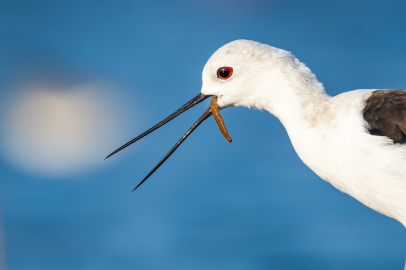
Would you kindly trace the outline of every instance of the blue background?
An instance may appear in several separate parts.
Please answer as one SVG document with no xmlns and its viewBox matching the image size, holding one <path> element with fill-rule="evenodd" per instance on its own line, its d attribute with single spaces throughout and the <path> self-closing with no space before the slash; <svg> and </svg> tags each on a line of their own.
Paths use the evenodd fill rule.
<svg viewBox="0 0 406 270">
<path fill-rule="evenodd" d="M 173 145 L 209 105 L 206 101 L 95 169 L 53 180 L 23 172 L 0 160 L 0 190 L 4 231 L 7 269 L 275 269 L 403 269 L 406 252 L 406 231 L 400 223 L 377 213 L 323 181 L 301 162 L 294 151 L 283 127 L 277 119 L 268 113 L 242 108 L 230 108 L 221 112 L 234 141 L 230 145 L 222 136 L 212 118 L 206 121 L 150 179 L 134 193 L 130 191 Z M 133 133 L 124 135 L 129 140 L 162 119 L 200 92 L 201 72 L 206 61 L 217 48 L 236 39 L 250 39 L 291 51 L 312 69 L 330 95 L 361 88 L 406 88 L 406 1 L 362 1 L 281 0 L 191 1 L 43 1 L 0 1 L 0 78 L 1 96 L 6 90 L 5 85 L 15 72 L 30 68 L 32 63 L 61 68 L 72 82 L 106 77 L 123 85 L 125 99 L 132 101 L 140 113 L 133 116 L 137 125 Z M 109 149 L 113 150 L 120 145 L 111 145 Z"/>
</svg>

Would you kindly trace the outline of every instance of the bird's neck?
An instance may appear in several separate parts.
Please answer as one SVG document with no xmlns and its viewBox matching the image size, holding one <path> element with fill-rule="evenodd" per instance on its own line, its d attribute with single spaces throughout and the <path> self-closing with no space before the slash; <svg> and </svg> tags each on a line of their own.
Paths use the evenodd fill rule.
<svg viewBox="0 0 406 270">
<path fill-rule="evenodd" d="M 304 163 L 324 179 L 324 173 L 323 169 L 319 167 L 317 150 L 320 143 L 318 128 L 325 112 L 328 108 L 329 100 L 331 97 L 326 94 L 322 85 L 316 81 L 303 84 L 285 85 L 284 94 L 281 99 L 268 102 L 269 106 L 264 108 L 276 116 L 284 126 L 287 132 L 295 150 Z"/>
</svg>

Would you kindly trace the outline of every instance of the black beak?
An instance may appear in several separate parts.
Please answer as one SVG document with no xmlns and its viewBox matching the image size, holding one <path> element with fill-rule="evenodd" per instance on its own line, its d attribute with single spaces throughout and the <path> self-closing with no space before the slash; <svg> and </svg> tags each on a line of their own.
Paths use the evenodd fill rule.
<svg viewBox="0 0 406 270">
<path fill-rule="evenodd" d="M 200 94 L 188 102 L 169 116 L 151 128 L 135 138 L 117 149 L 110 154 L 104 159 L 106 159 L 120 151 L 130 145 L 152 132 L 170 121 L 192 107 L 206 99 L 210 97 L 210 95 L 204 95 L 200 93 Z M 204 120 L 208 118 L 212 113 L 209 107 L 205 112 L 195 123 L 163 158 L 147 175 L 134 189 L 133 192 L 137 188 L 163 164 L 166 160 L 180 145 Z"/>
</svg>

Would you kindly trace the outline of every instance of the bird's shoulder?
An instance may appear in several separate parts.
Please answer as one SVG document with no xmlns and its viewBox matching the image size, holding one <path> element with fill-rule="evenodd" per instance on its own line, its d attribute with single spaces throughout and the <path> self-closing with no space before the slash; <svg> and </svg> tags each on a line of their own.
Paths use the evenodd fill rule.
<svg viewBox="0 0 406 270">
<path fill-rule="evenodd" d="M 406 143 L 406 89 L 384 89 L 382 90 L 374 90 L 369 97 L 365 100 L 363 112 L 363 117 L 365 121 L 368 132 L 372 135 L 379 136 L 386 136 L 393 140 L 394 143 Z"/>
</svg>

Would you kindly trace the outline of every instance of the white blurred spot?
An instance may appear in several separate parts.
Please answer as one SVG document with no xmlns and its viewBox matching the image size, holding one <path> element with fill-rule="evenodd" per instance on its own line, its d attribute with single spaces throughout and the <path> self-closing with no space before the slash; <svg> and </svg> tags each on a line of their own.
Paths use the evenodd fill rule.
<svg viewBox="0 0 406 270">
<path fill-rule="evenodd" d="M 31 173 L 44 174 L 51 176 L 59 176 L 93 167 L 98 164 L 103 164 L 103 158 L 112 151 L 123 143 L 122 138 L 124 127 L 123 117 L 126 113 L 124 105 L 117 96 L 118 93 L 97 84 L 90 84 L 67 89 L 57 89 L 50 87 L 35 87 L 17 92 L 7 103 L 3 113 L 1 139 L 1 147 L 4 151 L 5 157 L 14 165 Z"/>
</svg>

